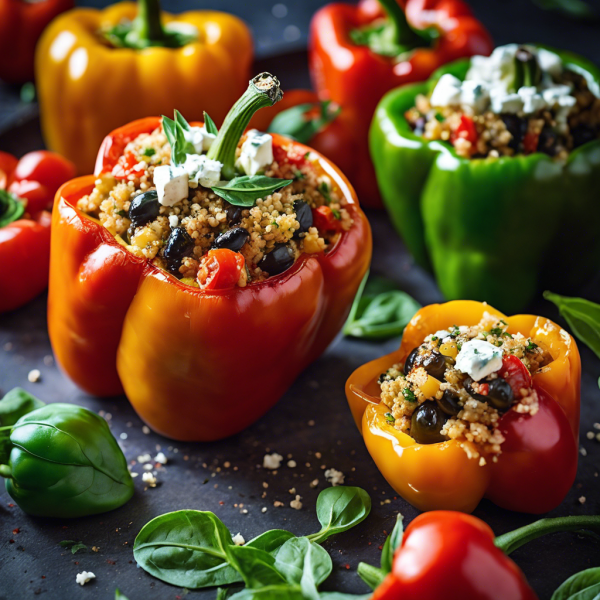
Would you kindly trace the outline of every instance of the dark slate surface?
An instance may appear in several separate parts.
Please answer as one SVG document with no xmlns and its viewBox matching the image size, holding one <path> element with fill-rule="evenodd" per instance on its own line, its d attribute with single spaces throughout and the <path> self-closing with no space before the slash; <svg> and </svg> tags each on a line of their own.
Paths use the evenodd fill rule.
<svg viewBox="0 0 600 600">
<path fill-rule="evenodd" d="M 241 532 L 247 540 L 269 528 L 286 528 L 298 534 L 312 533 L 317 527 L 314 509 L 317 492 L 325 486 L 322 466 L 337 468 L 346 474 L 346 484 L 363 486 L 374 500 L 371 517 L 357 528 L 325 543 L 334 560 L 334 573 L 322 588 L 359 593 L 367 590 L 354 572 L 359 561 L 378 563 L 381 546 L 399 511 L 410 521 L 418 512 L 396 496 L 374 466 L 351 419 L 343 393 L 344 382 L 354 368 L 397 347 L 398 339 L 378 344 L 338 338 L 325 355 L 305 371 L 275 408 L 256 424 L 234 438 L 211 444 L 179 444 L 143 430 L 143 425 L 124 398 L 100 399 L 84 395 L 54 365 L 46 330 L 45 297 L 41 297 L 22 309 L 0 317 L 0 393 L 20 385 L 48 402 L 71 401 L 104 412 L 129 461 L 147 452 L 154 456 L 160 447 L 170 462 L 157 472 L 159 487 L 146 490 L 141 478 L 142 466 L 134 465 L 136 494 L 128 504 L 113 513 L 72 521 L 56 521 L 30 518 L 13 505 L 7 493 L 0 492 L 0 600 L 41 597 L 51 600 L 88 598 L 112 600 L 116 586 L 132 600 L 174 599 L 183 597 L 214 598 L 214 590 L 191 592 L 163 584 L 136 568 L 130 548 L 139 529 L 154 516 L 181 508 L 213 510 L 234 533 Z M 560 31 L 561 45 L 583 53 L 600 63 L 600 48 L 591 46 L 595 24 L 577 24 L 541 10 L 523 0 L 477 0 L 472 3 L 480 17 L 485 17 L 498 43 L 527 39 L 554 42 L 555 32 Z M 513 556 L 543 600 L 568 576 L 584 568 L 600 565 L 600 546 L 596 541 L 571 534 L 557 534 L 520 548 Z M 583 347 L 582 428 L 581 445 L 587 456 L 581 456 L 576 484 L 560 507 L 549 516 L 600 513 L 600 443 L 585 436 L 600 420 L 599 361 Z M 374 270 L 390 277 L 424 304 L 440 300 L 432 279 L 413 265 L 383 214 L 370 213 L 375 239 Z M 42 145 L 34 106 L 21 107 L 21 118 L 10 100 L 16 98 L 16 89 L 0 88 L 0 120 L 12 128 L 0 137 L 0 149 L 21 154 Z M 259 63 L 256 70 L 269 69 L 279 75 L 285 88 L 308 84 L 304 53 L 294 53 Z M 533 521 L 531 516 L 507 512 L 484 500 L 475 512 L 500 534 Z M 229 9 L 252 20 L 261 53 L 259 32 L 269 24 L 260 17 L 272 9 L 272 2 L 241 3 L 230 0 L 193 4 Z M 323 2 L 287 3 L 292 24 L 298 23 L 303 44 L 310 11 Z M 294 458 L 296 468 L 282 467 L 276 475 L 261 468 L 262 458 L 269 450 Z M 100 548 L 71 555 L 57 543 L 68 538 Z M 75 574 L 84 570 L 93 571 L 98 578 L 82 588 L 75 583 Z M 289 507 L 292 486 L 302 498 L 303 508 L 297 511 Z M 593 281 L 583 293 L 596 301 L 600 300 L 600 286 Z M 28 383 L 26 374 L 36 367 L 43 373 L 41 383 Z M 551 306 L 542 302 L 530 310 L 556 318 Z M 315 477 L 320 480 L 317 490 L 308 485 Z M 176 6 L 182 9 L 193 3 L 181 1 Z M 275 508 L 272 502 L 281 500 L 286 506 Z M 283 49 L 295 48 L 291 41 Z"/>
</svg>

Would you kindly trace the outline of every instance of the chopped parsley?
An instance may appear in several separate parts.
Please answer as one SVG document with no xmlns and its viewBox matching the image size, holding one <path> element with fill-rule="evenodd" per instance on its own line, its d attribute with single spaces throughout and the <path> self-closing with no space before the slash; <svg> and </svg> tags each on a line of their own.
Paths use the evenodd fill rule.
<svg viewBox="0 0 600 600">
<path fill-rule="evenodd" d="M 437 341 L 438 339 L 438 337 L 437 336 L 433 336 L 431 339 L 431 341 Z"/>
<path fill-rule="evenodd" d="M 304 159 L 307 160 L 310 156 L 310 151 L 306 152 L 304 155 Z"/>
<path fill-rule="evenodd" d="M 450 337 L 455 338 L 460 334 L 460 330 L 458 326 L 454 325 L 453 325 L 450 331 Z"/>
<path fill-rule="evenodd" d="M 332 200 L 330 194 L 330 190 L 328 185 L 325 181 L 321 181 L 318 187 L 318 190 L 324 198 L 326 204 L 330 204 Z"/>
<path fill-rule="evenodd" d="M 272 220 L 271 225 L 277 227 L 275 228 L 279 228 L 279 224 L 275 221 L 273 221 Z"/>
<path fill-rule="evenodd" d="M 148 157 L 150 157 L 156 154 L 156 150 L 154 148 L 150 147 L 146 147 L 142 152 L 142 155 Z"/>
<path fill-rule="evenodd" d="M 296 180 L 304 179 L 305 177 L 304 172 L 303 174 L 300 170 L 296 169 L 295 171 L 294 169 L 294 176 Z"/>
<path fill-rule="evenodd" d="M 128 218 L 128 213 L 124 210 L 119 210 L 115 212 L 117 213 L 116 214 L 124 218 Z"/>
<path fill-rule="evenodd" d="M 395 419 L 392 414 L 388 412 L 389 413 L 385 413 L 386 422 L 389 424 L 395 424 Z"/>
<path fill-rule="evenodd" d="M 535 351 L 538 347 L 538 345 L 533 342 L 530 339 L 525 349 L 525 352 L 531 352 Z"/>
<path fill-rule="evenodd" d="M 405 388 L 402 392 L 403 396 L 407 401 L 412 402 L 416 402 L 416 397 L 413 391 L 409 388 Z"/>
<path fill-rule="evenodd" d="M 500 327 L 494 327 L 496 328 L 492 328 L 489 333 L 492 335 L 497 336 L 498 336 L 502 335 L 503 331 L 504 330 Z"/>
<path fill-rule="evenodd" d="M 478 355 L 479 353 L 479 351 L 475 348 L 474 347 L 473 352 L 474 354 Z"/>
<path fill-rule="evenodd" d="M 511 334 L 507 332 L 503 332 L 502 335 L 511 339 L 513 339 L 513 338 L 512 334 Z"/>
<path fill-rule="evenodd" d="M 340 211 L 336 209 L 332 209 L 332 212 L 334 216 L 337 220 L 341 220 L 341 215 Z"/>
</svg>

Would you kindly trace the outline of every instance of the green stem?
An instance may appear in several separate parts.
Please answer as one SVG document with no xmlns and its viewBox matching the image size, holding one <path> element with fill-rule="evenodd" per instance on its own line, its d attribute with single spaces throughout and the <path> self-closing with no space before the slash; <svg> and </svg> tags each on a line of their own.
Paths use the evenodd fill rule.
<svg viewBox="0 0 600 600">
<path fill-rule="evenodd" d="M 160 0 L 138 0 L 138 14 L 136 18 L 132 29 L 129 35 L 136 39 L 137 43 L 140 47 L 165 45 L 166 40 L 166 36 L 162 25 L 161 16 Z"/>
<path fill-rule="evenodd" d="M 8 192 L 6 190 L 0 189 L 0 227 L 4 227 L 12 222 L 17 220 L 22 217 L 25 211 L 25 203 L 16 197 L 15 195 Z"/>
<path fill-rule="evenodd" d="M 514 60 L 515 64 L 515 91 L 524 86 L 529 87 L 537 87 L 541 81 L 542 73 L 536 57 L 531 51 L 523 47 L 519 47 L 516 52 Z"/>
<path fill-rule="evenodd" d="M 11 478 L 12 476 L 12 471 L 10 467 L 8 465 L 0 464 L 0 477 L 7 478 Z"/>
<path fill-rule="evenodd" d="M 229 111 L 217 136 L 207 153 L 207 158 L 223 163 L 222 174 L 224 179 L 232 179 L 235 175 L 235 152 L 240 139 L 253 115 L 261 108 L 273 105 L 283 97 L 278 79 L 269 73 L 261 73 L 252 79 L 249 83 L 248 89 Z"/>
<path fill-rule="evenodd" d="M 363 562 L 358 564 L 357 573 L 364 582 L 373 590 L 380 586 L 386 575 L 383 570 Z"/>
<path fill-rule="evenodd" d="M 600 516 L 569 516 L 565 517 L 549 518 L 542 519 L 523 527 L 495 538 L 495 545 L 508 555 L 521 546 L 541 536 L 551 533 L 566 531 L 589 531 L 600 533 Z"/>
<path fill-rule="evenodd" d="M 388 19 L 390 35 L 390 41 L 399 46 L 416 46 L 421 45 L 423 41 L 412 28 L 407 21 L 405 13 L 396 0 L 377 0 L 386 13 Z"/>
</svg>

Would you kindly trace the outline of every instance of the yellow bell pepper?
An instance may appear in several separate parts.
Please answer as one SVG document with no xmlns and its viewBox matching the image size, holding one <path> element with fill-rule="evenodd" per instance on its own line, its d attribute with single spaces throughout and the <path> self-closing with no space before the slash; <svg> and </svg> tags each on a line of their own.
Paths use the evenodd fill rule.
<svg viewBox="0 0 600 600">
<path fill-rule="evenodd" d="M 38 85 L 42 130 L 47 147 L 72 160 L 80 173 L 92 173 L 98 148 L 106 135 L 118 127 L 141 117 L 171 114 L 176 107 L 191 120 L 203 120 L 205 110 L 218 125 L 247 86 L 253 54 L 251 33 L 243 21 L 231 15 L 213 11 L 196 11 L 175 15 L 161 13 L 158 0 L 140 0 L 138 4 L 127 2 L 118 3 L 102 11 L 87 8 L 75 9 L 54 20 L 46 30 L 38 45 L 36 56 L 36 80 Z"/>
</svg>

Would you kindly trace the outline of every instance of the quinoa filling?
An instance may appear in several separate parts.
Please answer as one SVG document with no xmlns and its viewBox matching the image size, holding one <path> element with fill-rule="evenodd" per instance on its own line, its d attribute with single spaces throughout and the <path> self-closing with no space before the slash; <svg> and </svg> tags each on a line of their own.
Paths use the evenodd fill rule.
<svg viewBox="0 0 600 600">
<path fill-rule="evenodd" d="M 466 158 L 477 158 L 524 155 L 540 152 L 564 161 L 571 151 L 584 144 L 600 137 L 600 99 L 590 90 L 586 78 L 567 68 L 558 55 L 546 50 L 512 44 L 496 48 L 490 57 L 474 56 L 464 82 L 448 73 L 442 76 L 429 96 L 418 95 L 414 106 L 404 114 L 414 132 L 428 140 L 440 140 L 450 142 L 459 156 Z"/>
<path fill-rule="evenodd" d="M 470 458 L 478 458 L 482 467 L 490 455 L 494 461 L 500 453 L 504 438 L 499 428 L 500 419 L 509 409 L 524 414 L 535 415 L 539 409 L 538 393 L 532 388 L 531 375 L 553 360 L 548 352 L 521 333 L 509 334 L 507 322 L 486 313 L 477 326 L 454 326 L 427 336 L 421 345 L 411 351 L 404 363 L 395 364 L 380 376 L 381 400 L 390 410 L 385 416 L 389 424 L 412 437 L 419 443 L 436 443 L 448 440 L 457 440 Z"/>
</svg>

